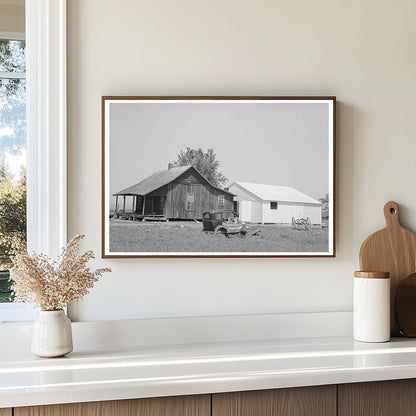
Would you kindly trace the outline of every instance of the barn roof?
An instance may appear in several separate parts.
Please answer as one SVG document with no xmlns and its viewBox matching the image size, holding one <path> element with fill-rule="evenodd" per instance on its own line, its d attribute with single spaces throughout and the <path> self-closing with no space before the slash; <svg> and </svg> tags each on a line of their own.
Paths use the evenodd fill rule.
<svg viewBox="0 0 416 416">
<path fill-rule="evenodd" d="M 216 189 L 220 189 L 221 191 L 227 193 L 231 193 L 214 186 L 201 174 L 193 166 L 189 165 L 188 166 L 169 168 L 171 169 L 156 172 L 144 179 L 140 182 L 121 191 L 115 193 L 114 195 L 146 195 L 168 184 L 180 176 L 184 173 L 191 169 L 195 170 L 209 185 Z"/>
<path fill-rule="evenodd" d="M 260 184 L 241 182 L 235 182 L 232 184 L 236 184 L 250 193 L 259 198 L 263 200 L 270 201 L 291 202 L 302 203 L 321 204 L 319 201 L 299 191 L 294 188 L 286 186 L 278 186 L 274 185 Z"/>
</svg>

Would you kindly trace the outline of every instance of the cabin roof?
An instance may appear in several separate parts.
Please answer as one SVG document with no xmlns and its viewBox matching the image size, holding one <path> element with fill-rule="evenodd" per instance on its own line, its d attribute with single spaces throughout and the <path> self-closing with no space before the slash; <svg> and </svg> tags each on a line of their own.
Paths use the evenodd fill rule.
<svg viewBox="0 0 416 416">
<path fill-rule="evenodd" d="M 323 205 L 319 201 L 301 192 L 294 188 L 286 186 L 281 186 L 262 184 L 251 183 L 241 182 L 234 182 L 230 187 L 234 184 L 242 188 L 261 200 L 270 201 L 290 202 L 301 203 L 307 203 Z"/>
<path fill-rule="evenodd" d="M 226 191 L 211 184 L 203 175 L 199 173 L 197 169 L 190 165 L 187 166 L 179 167 L 175 167 L 167 170 L 155 172 L 140 182 L 121 191 L 115 193 L 114 195 L 146 195 L 168 184 L 176 179 L 184 173 L 192 169 L 196 172 L 212 187 L 216 189 L 220 190 L 225 193 L 232 194 Z"/>
</svg>

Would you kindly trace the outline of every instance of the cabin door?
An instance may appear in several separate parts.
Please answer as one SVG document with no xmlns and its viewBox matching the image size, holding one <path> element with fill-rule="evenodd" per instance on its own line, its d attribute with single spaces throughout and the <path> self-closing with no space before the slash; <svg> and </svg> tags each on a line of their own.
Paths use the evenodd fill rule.
<svg viewBox="0 0 416 416">
<path fill-rule="evenodd" d="M 186 218 L 191 219 L 193 219 L 195 214 L 195 194 L 193 193 L 187 192 L 186 197 Z"/>
<path fill-rule="evenodd" d="M 158 196 L 153 196 L 153 204 L 152 211 L 153 215 L 163 215 L 163 209 L 164 201 L 164 197 Z"/>
</svg>

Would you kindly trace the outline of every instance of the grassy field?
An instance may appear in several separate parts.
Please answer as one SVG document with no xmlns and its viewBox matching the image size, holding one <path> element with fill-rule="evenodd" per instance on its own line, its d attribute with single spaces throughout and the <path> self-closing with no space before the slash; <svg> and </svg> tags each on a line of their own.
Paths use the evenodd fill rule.
<svg viewBox="0 0 416 416">
<path fill-rule="evenodd" d="M 312 232 L 292 229 L 290 226 L 262 225 L 255 227 L 260 229 L 259 235 L 253 236 L 249 234 L 245 237 L 235 236 L 227 238 L 223 235 L 218 235 L 202 232 L 202 223 L 188 222 L 146 223 L 118 220 L 110 220 L 110 252 L 117 252 L 312 252 L 328 252 L 328 229 L 313 228 Z"/>
<path fill-rule="evenodd" d="M 11 301 L 11 294 L 10 287 L 11 283 L 9 280 L 9 272 L 7 271 L 1 270 L 0 273 L 0 303 L 3 302 L 7 302 Z"/>
</svg>

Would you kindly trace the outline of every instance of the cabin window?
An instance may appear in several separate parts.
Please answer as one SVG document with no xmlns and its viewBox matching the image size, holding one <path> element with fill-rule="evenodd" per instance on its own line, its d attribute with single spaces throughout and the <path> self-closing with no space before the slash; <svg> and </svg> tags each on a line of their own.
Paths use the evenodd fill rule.
<svg viewBox="0 0 416 416">
<path fill-rule="evenodd" d="M 273 210 L 277 210 L 277 202 L 275 201 L 271 201 L 270 204 L 270 209 Z"/>
<path fill-rule="evenodd" d="M 218 195 L 218 208 L 224 208 L 225 205 L 224 200 L 224 195 Z"/>
<path fill-rule="evenodd" d="M 195 205 L 195 195 L 192 193 L 187 193 L 186 196 L 186 210 L 189 211 L 194 211 Z"/>
</svg>

